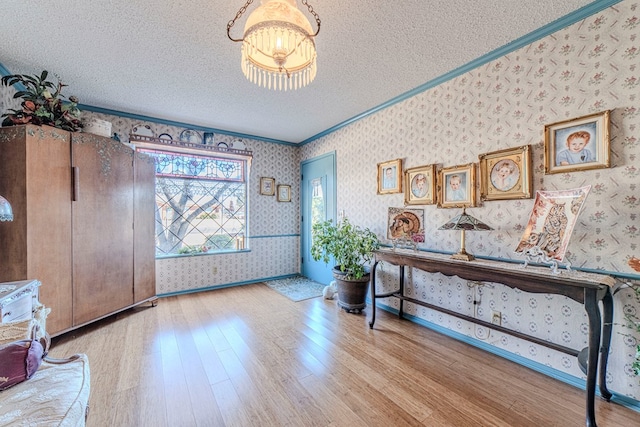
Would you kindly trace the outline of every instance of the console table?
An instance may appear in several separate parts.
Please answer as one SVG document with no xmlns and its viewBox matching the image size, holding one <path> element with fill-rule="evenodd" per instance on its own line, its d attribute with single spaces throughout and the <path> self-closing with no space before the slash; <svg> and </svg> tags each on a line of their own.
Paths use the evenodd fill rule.
<svg viewBox="0 0 640 427">
<path fill-rule="evenodd" d="M 599 365 L 599 388 L 602 397 L 608 401 L 612 395 L 606 387 L 606 373 L 608 354 L 611 338 L 613 315 L 613 301 L 611 289 L 615 284 L 615 280 L 609 276 L 597 274 L 562 270 L 556 275 L 548 268 L 535 266 L 494 261 L 482 260 L 465 261 L 452 259 L 449 255 L 416 251 L 408 249 L 384 249 L 375 252 L 375 260 L 371 274 L 371 296 L 373 308 L 369 327 L 374 328 L 377 298 L 395 297 L 400 299 L 399 318 L 403 317 L 403 302 L 406 301 L 423 306 L 534 342 L 577 357 L 581 366 L 587 377 L 586 384 L 586 426 L 596 427 L 595 412 L 595 392 Z M 588 347 L 580 351 L 566 347 L 497 325 L 441 307 L 405 296 L 404 291 L 404 267 L 412 267 L 431 273 L 439 273 L 472 281 L 498 283 L 527 292 L 555 294 L 563 295 L 584 305 L 589 320 Z M 380 261 L 399 266 L 399 289 L 381 294 L 376 293 L 376 268 Z M 602 301 L 602 312 L 598 303 Z"/>
</svg>

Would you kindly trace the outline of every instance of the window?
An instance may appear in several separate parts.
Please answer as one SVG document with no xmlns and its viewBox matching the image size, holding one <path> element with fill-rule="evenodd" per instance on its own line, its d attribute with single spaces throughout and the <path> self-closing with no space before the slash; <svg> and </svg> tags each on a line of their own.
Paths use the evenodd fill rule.
<svg viewBox="0 0 640 427">
<path fill-rule="evenodd" d="M 137 150 L 155 158 L 156 176 L 156 257 L 187 254 L 210 253 L 243 249 L 246 229 L 248 158 L 241 156 L 226 157 L 224 153 L 206 152 L 200 153 L 193 149 L 186 152 L 177 152 L 151 148 L 147 145 Z"/>
</svg>

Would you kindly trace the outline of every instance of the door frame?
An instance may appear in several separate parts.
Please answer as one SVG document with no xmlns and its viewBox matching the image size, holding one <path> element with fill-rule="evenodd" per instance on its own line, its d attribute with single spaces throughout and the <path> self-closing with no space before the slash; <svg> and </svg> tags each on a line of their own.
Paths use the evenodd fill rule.
<svg viewBox="0 0 640 427">
<path fill-rule="evenodd" d="M 333 196 L 331 203 L 334 209 L 328 209 L 327 214 L 327 218 L 336 221 L 337 217 L 337 154 L 335 150 L 309 159 L 301 161 L 300 166 L 301 182 L 300 189 L 301 193 L 300 202 L 300 259 L 299 270 L 302 274 L 303 270 L 302 261 L 303 257 L 308 255 L 304 251 L 306 241 L 311 239 L 310 233 L 307 235 L 303 222 L 303 218 L 305 206 L 305 201 L 307 201 L 310 196 L 305 185 L 303 185 L 303 176 L 302 172 L 304 165 L 329 158 L 332 160 L 332 167 L 333 171 L 332 178 L 332 186 L 331 188 Z M 327 272 L 331 270 L 332 266 L 326 266 Z"/>
</svg>

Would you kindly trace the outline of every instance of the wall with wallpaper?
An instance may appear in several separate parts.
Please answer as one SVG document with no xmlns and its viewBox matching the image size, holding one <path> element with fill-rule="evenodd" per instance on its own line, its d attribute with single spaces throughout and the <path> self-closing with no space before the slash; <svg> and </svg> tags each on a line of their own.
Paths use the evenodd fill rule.
<svg viewBox="0 0 640 427">
<path fill-rule="evenodd" d="M 388 207 L 403 207 L 403 194 L 376 195 L 376 163 L 402 157 L 405 169 L 433 163 L 446 167 L 478 161 L 478 154 L 529 144 L 533 147 L 534 190 L 560 190 L 592 184 L 592 188 L 569 245 L 569 260 L 577 267 L 618 272 L 640 279 L 640 274 L 627 263 L 633 257 L 640 258 L 640 168 L 637 161 L 640 155 L 640 9 L 637 1 L 624 1 L 602 12 L 329 134 L 302 147 L 302 160 L 336 150 L 338 166 L 338 206 L 354 223 L 368 227 L 384 237 Z M 459 279 L 427 274 L 416 270 L 408 277 L 410 293 L 413 297 L 474 316 L 472 300 L 480 298 L 476 316 L 489 322 L 491 310 L 501 311 L 504 326 L 578 349 L 587 346 L 587 318 L 582 306 L 562 296 L 529 294 L 497 284 L 478 289 Z M 544 175 L 543 125 L 602 111 L 611 109 L 611 168 L 551 175 Z M 505 259 L 519 259 L 514 252 L 532 208 L 533 199 L 484 202 L 483 206 L 469 209 L 468 213 L 493 226 L 494 232 L 467 232 L 467 250 L 476 255 Z M 408 312 L 425 320 L 580 378 L 584 377 L 573 357 L 424 308 L 408 304 Z M 640 379 L 632 374 L 631 366 L 639 336 L 620 326 L 624 321 L 623 313 L 640 313 L 631 292 L 627 289 L 615 295 L 615 326 L 607 380 L 612 391 L 640 400 Z M 424 206 L 426 241 L 421 247 L 429 250 L 455 252 L 459 247 L 459 232 L 437 230 L 447 220 L 460 213 L 459 209 L 439 209 L 434 205 Z M 396 279 L 389 269 L 381 274 L 380 288 L 388 288 Z M 387 300 L 387 306 L 398 308 L 397 300 Z"/>
</svg>

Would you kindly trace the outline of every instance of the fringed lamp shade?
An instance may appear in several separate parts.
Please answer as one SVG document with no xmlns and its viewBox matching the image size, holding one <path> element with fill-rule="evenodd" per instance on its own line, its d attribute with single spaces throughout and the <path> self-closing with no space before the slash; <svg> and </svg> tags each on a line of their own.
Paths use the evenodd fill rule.
<svg viewBox="0 0 640 427">
<path fill-rule="evenodd" d="M 491 227 L 477 219 L 467 214 L 465 209 L 463 209 L 463 213 L 455 217 L 439 228 L 439 230 L 461 230 L 461 248 L 459 252 L 452 255 L 452 258 L 469 261 L 475 259 L 473 255 L 466 252 L 465 243 L 465 231 L 484 231 L 493 230 Z"/>
<path fill-rule="evenodd" d="M 4 197 L 0 196 L 0 221 L 13 221 L 13 214 L 11 206 L 7 200 Z"/>
<path fill-rule="evenodd" d="M 229 38 L 233 41 L 242 41 L 242 58 L 241 63 L 242 71 L 249 81 L 261 86 L 276 90 L 294 90 L 305 86 L 312 82 L 316 75 L 316 49 L 314 39 L 320 28 L 320 19 L 310 6 L 303 0 L 316 19 L 318 30 L 314 35 L 310 22 L 296 6 L 296 0 L 261 0 L 261 5 L 250 14 L 245 25 L 243 38 L 238 40 L 231 38 L 229 31 L 235 22 L 235 19 L 228 24 L 227 30 Z M 242 8 L 236 19 L 243 13 Z"/>
</svg>

